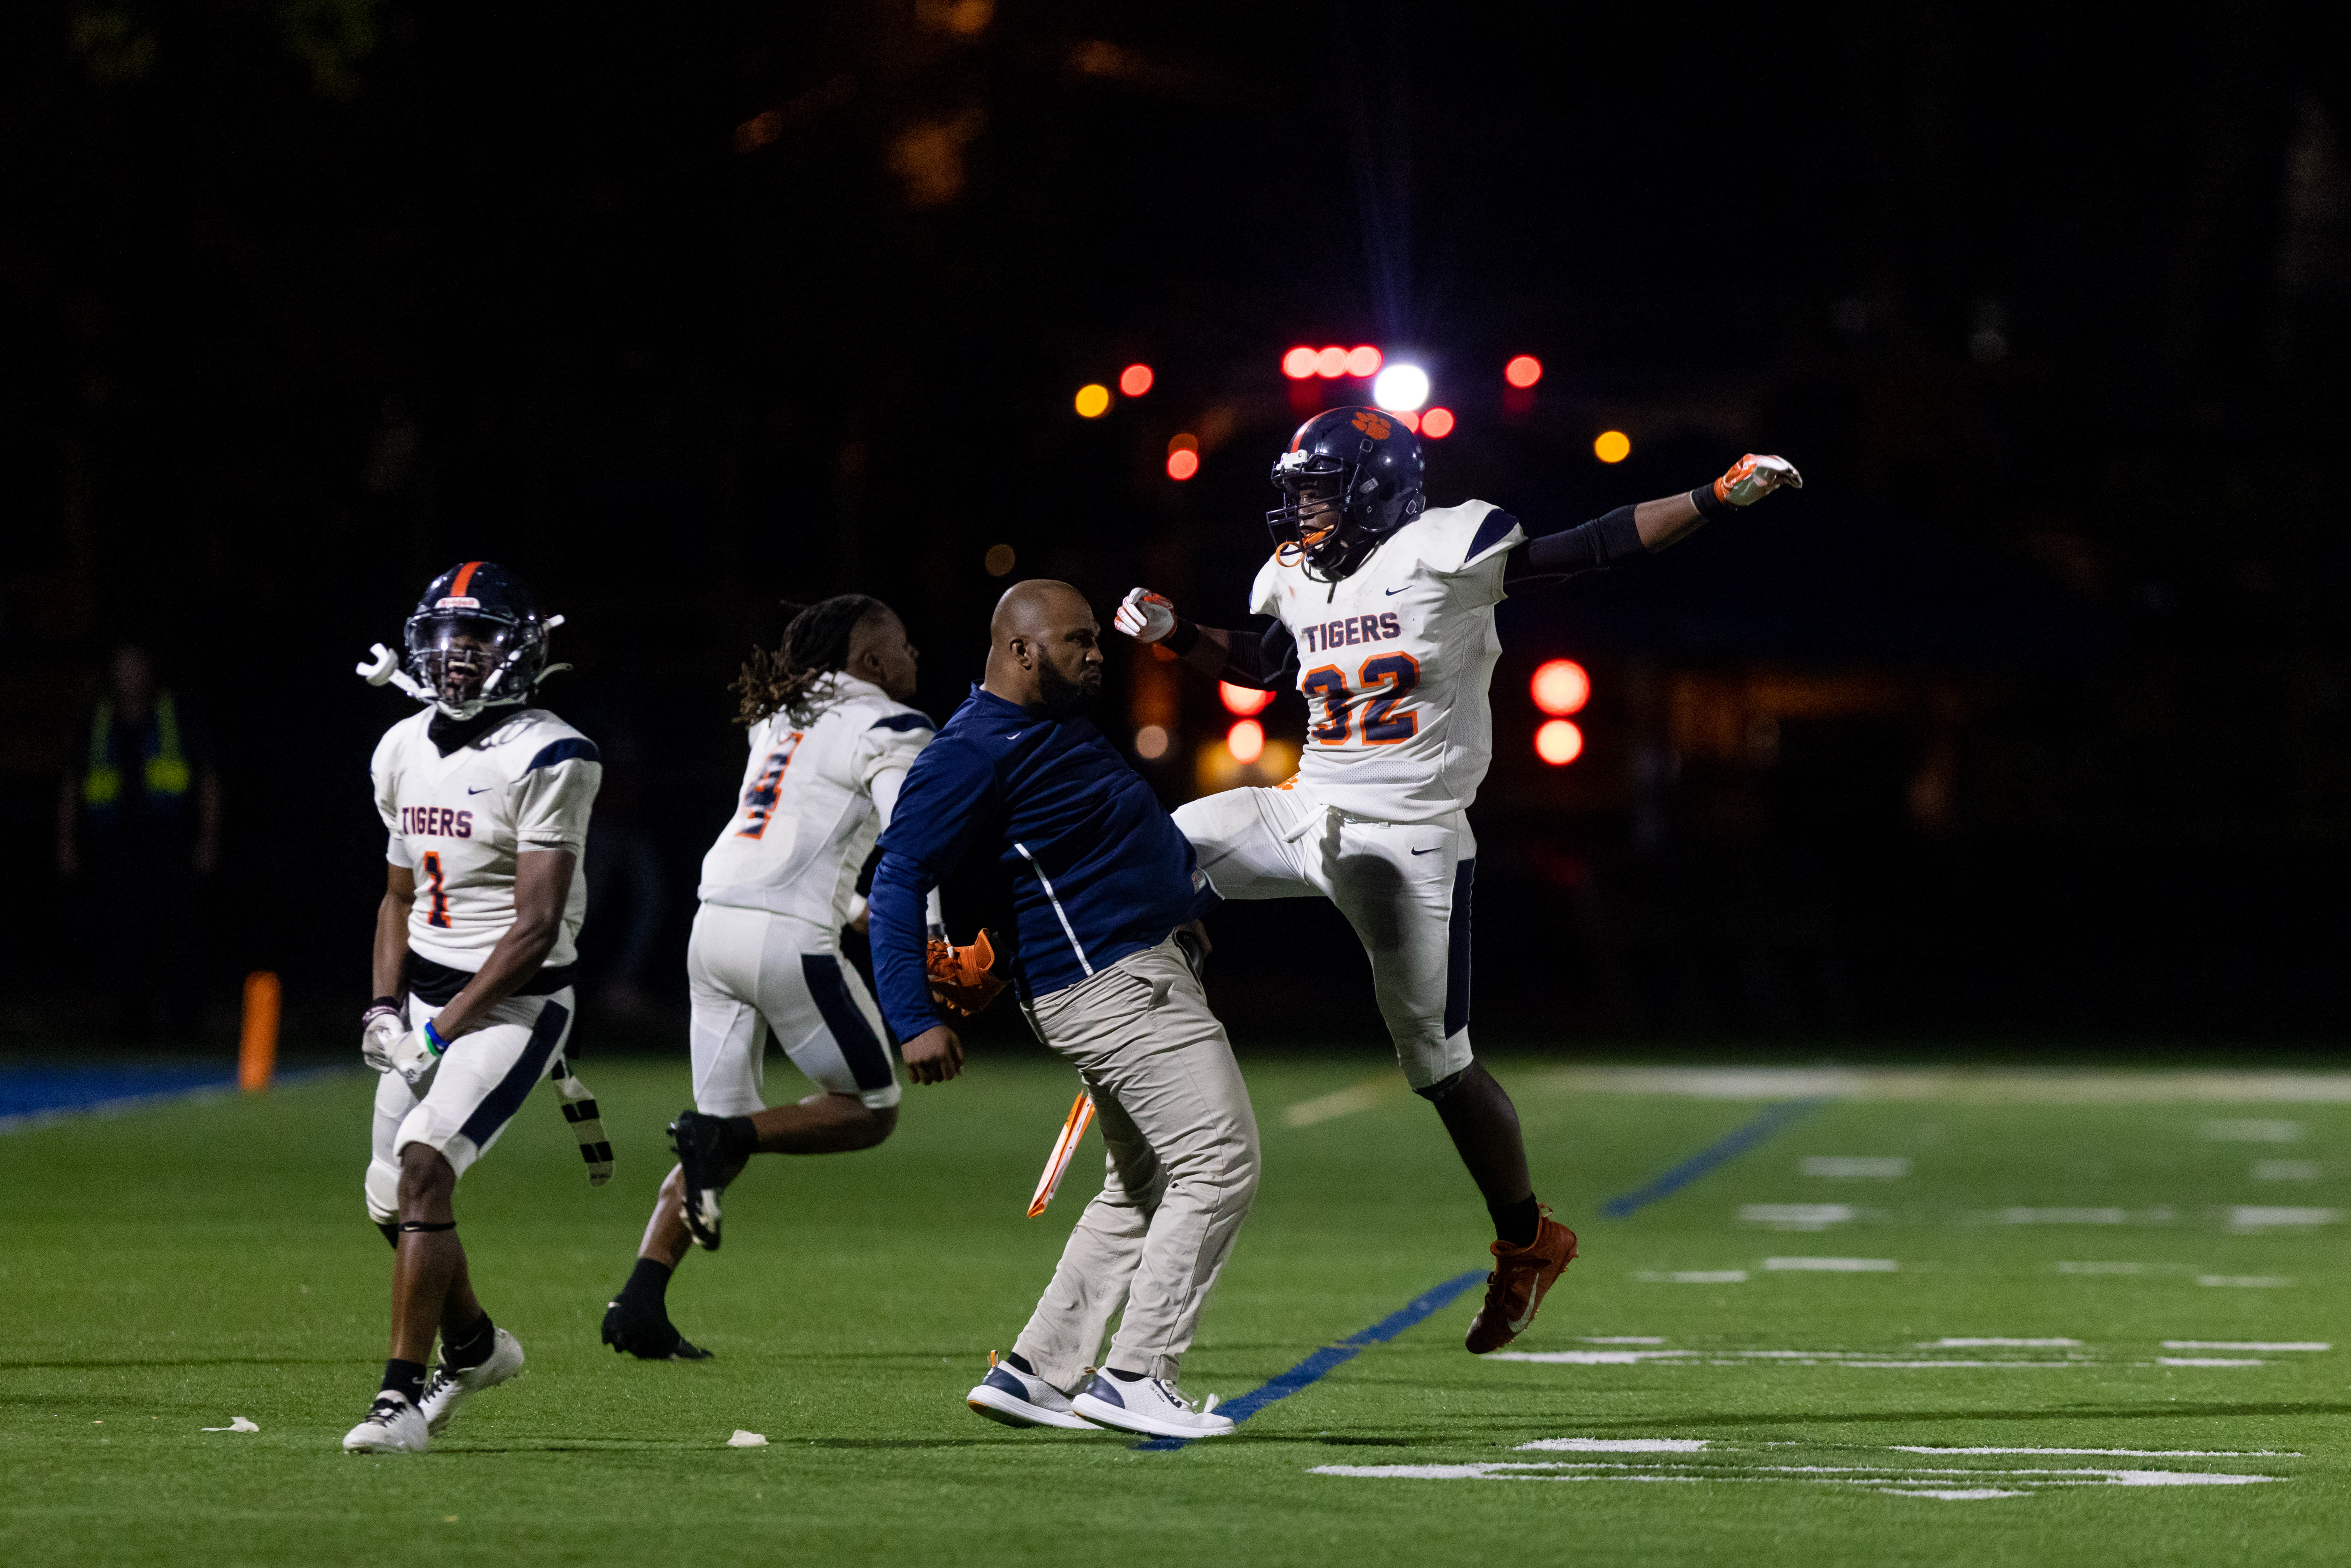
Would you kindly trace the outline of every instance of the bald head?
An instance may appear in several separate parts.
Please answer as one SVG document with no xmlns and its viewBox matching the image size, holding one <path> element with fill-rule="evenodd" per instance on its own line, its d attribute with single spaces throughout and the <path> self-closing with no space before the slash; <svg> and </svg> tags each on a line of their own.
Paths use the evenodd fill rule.
<svg viewBox="0 0 2351 1568">
<path fill-rule="evenodd" d="M 1041 708 L 1061 717 L 1075 716 L 1089 708 L 1101 691 L 1102 657 L 1099 646 L 1100 626 L 1083 595 L 1069 584 L 1049 580 L 1032 580 L 1013 585 L 1000 599 L 989 624 L 991 645 L 984 687 L 992 694 L 1026 708 Z"/>
</svg>

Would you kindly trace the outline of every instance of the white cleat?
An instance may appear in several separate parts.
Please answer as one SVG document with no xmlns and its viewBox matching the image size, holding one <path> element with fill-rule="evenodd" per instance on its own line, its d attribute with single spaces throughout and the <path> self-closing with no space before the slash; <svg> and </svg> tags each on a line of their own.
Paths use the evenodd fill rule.
<svg viewBox="0 0 2351 1568">
<path fill-rule="evenodd" d="M 1032 1373 L 1025 1373 L 991 1353 L 991 1371 L 967 1396 L 967 1405 L 979 1416 L 1012 1427 L 1043 1427 L 1067 1429 L 1095 1430 L 1095 1424 L 1076 1414 L 1061 1392 Z"/>
<path fill-rule="evenodd" d="M 1096 1423 L 1149 1436 L 1189 1439 L 1231 1434 L 1237 1425 L 1230 1418 L 1214 1414 L 1217 1396 L 1209 1395 L 1197 1410 L 1167 1381 L 1151 1376 L 1129 1381 L 1102 1370 L 1071 1401 L 1073 1410 Z"/>
<path fill-rule="evenodd" d="M 437 1368 L 426 1390 L 422 1409 L 430 1434 L 438 1437 L 462 1404 L 473 1395 L 515 1377 L 524 1367 L 525 1354 L 517 1341 L 505 1328 L 496 1329 L 491 1356 L 474 1367 L 453 1371 L 444 1362 Z"/>
<path fill-rule="evenodd" d="M 428 1448 L 430 1434 L 423 1414 L 402 1395 L 387 1391 L 379 1395 L 365 1418 L 342 1438 L 342 1448 L 348 1453 L 423 1453 Z"/>
</svg>

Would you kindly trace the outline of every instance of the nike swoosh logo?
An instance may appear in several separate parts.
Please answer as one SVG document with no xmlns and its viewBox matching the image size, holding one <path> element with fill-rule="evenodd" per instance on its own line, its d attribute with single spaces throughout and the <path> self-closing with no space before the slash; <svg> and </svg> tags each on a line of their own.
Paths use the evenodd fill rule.
<svg viewBox="0 0 2351 1568">
<path fill-rule="evenodd" d="M 467 790 L 468 796 L 486 792 L 494 787 L 469 787 Z"/>
<path fill-rule="evenodd" d="M 1386 596 L 1393 596 L 1396 594 L 1406 591 L 1405 587 L 1384 591 Z"/>
<path fill-rule="evenodd" d="M 1437 852 L 1437 846 L 1426 849 L 1416 849 L 1410 852 L 1412 855 L 1416 856 Z"/>
</svg>

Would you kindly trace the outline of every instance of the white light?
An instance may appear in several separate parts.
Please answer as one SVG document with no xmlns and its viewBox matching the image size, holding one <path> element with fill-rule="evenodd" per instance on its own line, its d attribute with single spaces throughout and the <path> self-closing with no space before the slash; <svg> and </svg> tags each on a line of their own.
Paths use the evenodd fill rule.
<svg viewBox="0 0 2351 1568">
<path fill-rule="evenodd" d="M 1416 365 L 1391 363 L 1380 371 L 1374 382 L 1374 400 L 1380 407 L 1400 411 L 1416 411 L 1427 402 L 1431 392 L 1430 382 L 1426 372 Z"/>
</svg>

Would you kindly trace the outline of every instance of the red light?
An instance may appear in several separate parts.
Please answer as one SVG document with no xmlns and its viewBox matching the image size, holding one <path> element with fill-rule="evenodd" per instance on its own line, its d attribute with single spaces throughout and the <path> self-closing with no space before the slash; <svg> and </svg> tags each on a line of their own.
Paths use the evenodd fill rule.
<svg viewBox="0 0 2351 1568">
<path fill-rule="evenodd" d="M 1455 428 L 1456 417 L 1450 410 L 1440 406 L 1426 410 L 1420 417 L 1420 434 L 1433 439 L 1441 439 L 1450 434 Z"/>
<path fill-rule="evenodd" d="M 1389 410 L 1389 416 L 1402 422 L 1409 429 L 1418 434 L 1421 428 L 1420 417 L 1416 413 L 1406 410 Z"/>
<path fill-rule="evenodd" d="M 1315 374 L 1325 379 L 1334 379 L 1347 373 L 1348 352 L 1343 347 L 1329 346 L 1320 350 L 1315 359 Z"/>
<path fill-rule="evenodd" d="M 1504 369 L 1505 381 L 1511 386 L 1521 389 L 1532 388 L 1540 380 L 1544 370 L 1539 360 L 1531 355 L 1520 355 L 1510 360 Z"/>
<path fill-rule="evenodd" d="M 1583 752 L 1584 742 L 1582 733 L 1576 725 L 1564 718 L 1554 718 L 1541 725 L 1536 732 L 1534 739 L 1536 752 L 1542 761 L 1552 766 L 1565 766 L 1574 761 Z"/>
<path fill-rule="evenodd" d="M 1379 369 L 1383 361 L 1382 350 L 1373 346 L 1361 344 L 1348 352 L 1345 359 L 1345 371 L 1350 376 L 1362 378 L 1373 376 Z"/>
<path fill-rule="evenodd" d="M 1540 665 L 1532 674 L 1530 692 L 1536 706 L 1546 715 L 1563 716 L 1580 712 L 1589 701 L 1591 686 L 1587 671 L 1576 662 L 1565 659 L 1552 659 Z"/>
<path fill-rule="evenodd" d="M 1225 707 L 1234 715 L 1245 717 L 1252 716 L 1261 712 L 1273 702 L 1276 694 L 1270 691 L 1256 689 L 1219 681 L 1219 696 Z"/>
<path fill-rule="evenodd" d="M 1232 725 L 1228 732 L 1227 742 L 1228 749 L 1235 760 L 1244 765 L 1255 764 L 1265 749 L 1265 735 L 1261 725 L 1252 718 L 1242 718 Z"/>
<path fill-rule="evenodd" d="M 1147 364 L 1135 363 L 1128 365 L 1121 373 L 1118 382 L 1119 391 L 1129 398 L 1138 398 L 1145 394 L 1155 383 L 1155 373 Z"/>
<path fill-rule="evenodd" d="M 1199 458 L 1196 450 L 1180 448 L 1168 454 L 1165 463 L 1165 469 L 1170 478 L 1179 481 L 1188 480 L 1197 473 L 1199 468 Z"/>
<path fill-rule="evenodd" d="M 1281 359 L 1282 374 L 1292 380 L 1304 380 L 1315 374 L 1317 363 L 1317 351 L 1311 347 L 1298 346 L 1288 350 Z"/>
</svg>

